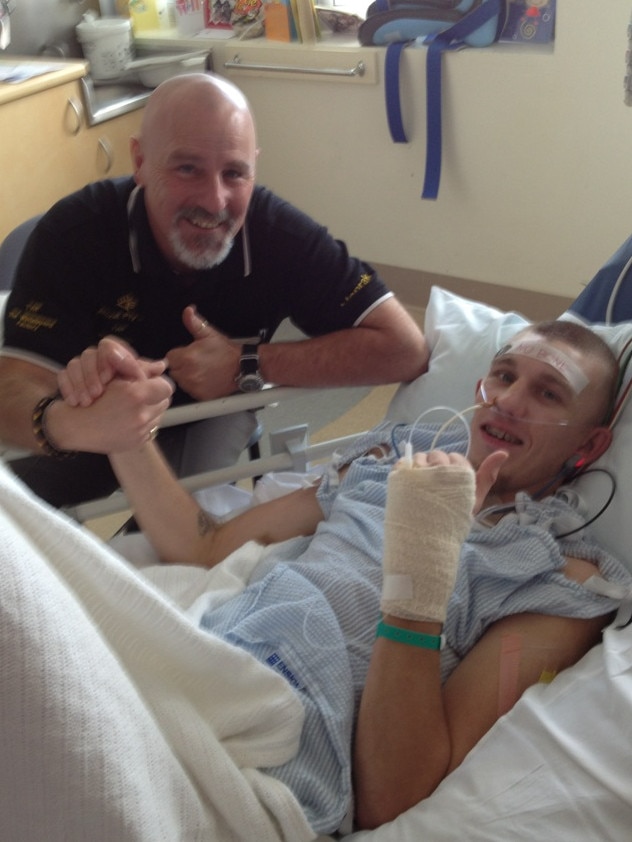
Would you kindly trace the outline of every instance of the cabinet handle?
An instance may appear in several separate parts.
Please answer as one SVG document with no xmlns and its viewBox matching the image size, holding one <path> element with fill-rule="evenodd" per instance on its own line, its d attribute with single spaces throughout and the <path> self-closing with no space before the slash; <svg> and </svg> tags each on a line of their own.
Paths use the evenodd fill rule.
<svg viewBox="0 0 632 842">
<path fill-rule="evenodd" d="M 114 158 L 111 144 L 107 138 L 101 135 L 98 140 L 98 148 L 103 152 L 105 159 L 105 166 L 102 173 L 107 174 L 111 169 L 114 162 Z"/>
<path fill-rule="evenodd" d="M 342 68 L 329 68 L 305 67 L 286 65 L 273 65 L 243 62 L 238 54 L 234 56 L 233 60 L 224 62 L 224 67 L 228 69 L 239 70 L 239 69 L 265 71 L 319 75 L 348 77 L 363 76 L 365 72 L 365 65 L 363 61 L 358 61 L 354 67 L 346 69 Z"/>
<path fill-rule="evenodd" d="M 83 109 L 81 104 L 74 98 L 68 98 L 67 103 L 67 119 L 66 121 L 70 134 L 74 136 L 78 134 L 81 129 L 83 118 Z M 70 116 L 74 118 L 71 122 L 69 118 Z"/>
</svg>

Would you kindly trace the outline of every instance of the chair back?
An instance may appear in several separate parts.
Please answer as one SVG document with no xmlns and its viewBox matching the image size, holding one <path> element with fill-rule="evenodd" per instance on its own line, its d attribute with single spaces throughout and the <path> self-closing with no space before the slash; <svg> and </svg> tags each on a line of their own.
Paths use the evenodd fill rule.
<svg viewBox="0 0 632 842">
<path fill-rule="evenodd" d="M 22 223 L 10 232 L 0 244 L 0 290 L 10 290 L 12 287 L 18 263 L 27 240 L 35 226 L 41 217 L 41 215 L 37 215 Z"/>
</svg>

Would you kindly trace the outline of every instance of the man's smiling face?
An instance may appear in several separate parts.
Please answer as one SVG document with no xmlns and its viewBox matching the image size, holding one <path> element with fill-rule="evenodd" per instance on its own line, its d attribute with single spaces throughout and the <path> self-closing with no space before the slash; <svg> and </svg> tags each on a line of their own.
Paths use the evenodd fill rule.
<svg viewBox="0 0 632 842">
<path fill-rule="evenodd" d="M 230 88 L 194 78 L 154 92 L 156 99 L 144 125 L 142 135 L 132 143 L 136 181 L 145 189 L 145 202 L 151 228 L 158 246 L 174 268 L 179 270 L 211 268 L 226 257 L 236 234 L 243 225 L 254 186 L 257 151 L 253 120 L 246 105 Z"/>
</svg>

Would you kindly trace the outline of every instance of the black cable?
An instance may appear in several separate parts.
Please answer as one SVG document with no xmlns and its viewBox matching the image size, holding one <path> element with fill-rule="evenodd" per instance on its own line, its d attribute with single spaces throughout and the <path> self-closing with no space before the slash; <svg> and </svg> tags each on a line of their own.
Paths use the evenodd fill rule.
<svg viewBox="0 0 632 842">
<path fill-rule="evenodd" d="M 598 512 L 581 526 L 568 531 L 560 535 L 556 535 L 556 540 L 562 539 L 578 532 L 592 524 L 606 511 L 615 495 L 617 486 L 615 478 L 611 472 L 604 468 L 591 468 L 582 472 L 582 476 L 592 473 L 600 472 L 606 474 L 609 478 L 612 484 L 611 491 L 606 502 Z"/>
<path fill-rule="evenodd" d="M 607 509 L 613 500 L 617 487 L 615 478 L 609 470 L 604 468 L 588 468 L 576 475 L 573 479 L 593 473 L 601 472 L 607 475 L 611 481 L 612 487 L 607 500 L 600 510 L 591 518 L 582 525 L 559 535 L 555 536 L 557 541 L 581 531 L 596 521 Z M 397 443 L 395 440 L 395 434 L 398 429 L 406 427 L 406 423 L 399 423 L 394 425 L 391 431 L 391 444 L 398 458 L 402 457 Z M 561 475 L 558 474 L 542 489 L 533 496 L 533 500 L 540 500 L 546 492 Z M 507 510 L 514 508 L 513 504 L 507 505 Z"/>
</svg>

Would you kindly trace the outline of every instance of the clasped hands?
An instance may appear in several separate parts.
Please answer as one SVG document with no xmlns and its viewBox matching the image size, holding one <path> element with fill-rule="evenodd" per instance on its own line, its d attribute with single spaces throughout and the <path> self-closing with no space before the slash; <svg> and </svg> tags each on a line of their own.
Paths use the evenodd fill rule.
<svg viewBox="0 0 632 842">
<path fill-rule="evenodd" d="M 110 453 L 139 447 L 150 438 L 159 425 L 162 415 L 170 404 L 175 383 L 196 400 L 207 400 L 234 392 L 234 375 L 238 368 L 239 348 L 200 317 L 194 307 L 186 307 L 183 313 L 183 322 L 194 339 L 188 346 L 171 349 L 163 360 L 150 360 L 139 357 L 127 343 L 114 337 L 107 337 L 72 360 L 58 375 L 58 388 L 64 400 L 55 406 L 48 423 L 55 424 L 55 440 L 63 441 L 69 449 L 101 453 Z M 69 409 L 82 409 L 81 414 L 69 413 Z"/>
<path fill-rule="evenodd" d="M 68 449 L 99 453 L 113 453 L 137 448 L 152 438 L 164 413 L 169 406 L 174 389 L 172 381 L 165 376 L 166 361 L 140 359 L 126 343 L 112 338 L 103 338 L 96 347 L 90 347 L 69 362 L 66 368 L 58 373 L 58 387 L 63 400 L 52 407 L 55 413 L 48 421 L 59 426 L 52 429 L 55 441 L 66 441 Z M 63 438 L 57 430 L 63 428 Z"/>
</svg>

